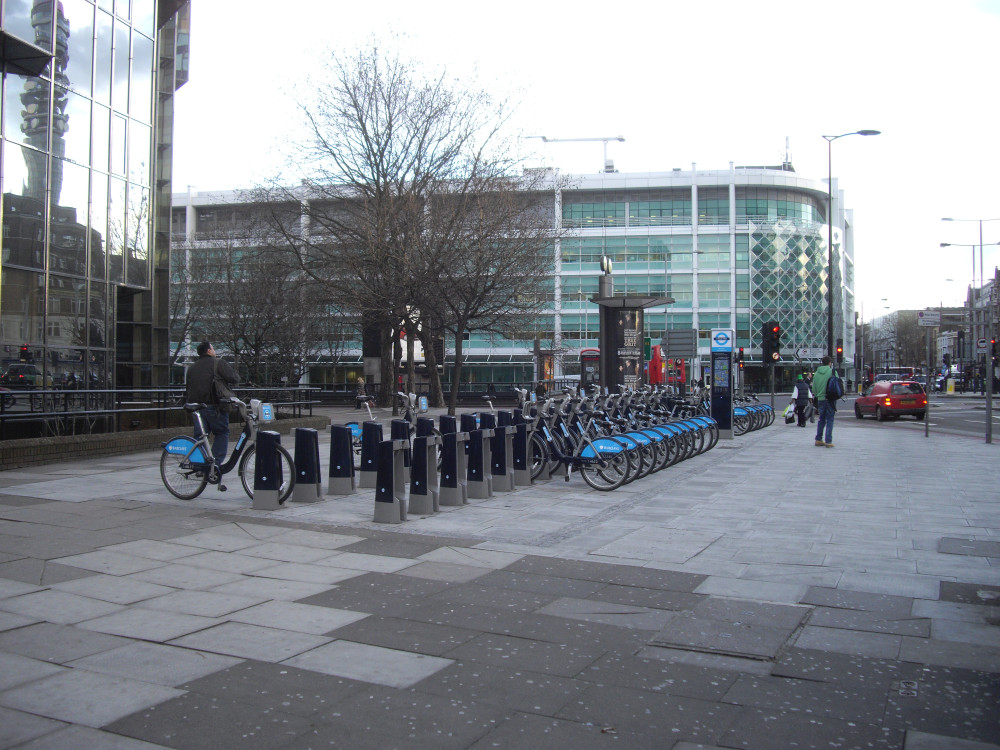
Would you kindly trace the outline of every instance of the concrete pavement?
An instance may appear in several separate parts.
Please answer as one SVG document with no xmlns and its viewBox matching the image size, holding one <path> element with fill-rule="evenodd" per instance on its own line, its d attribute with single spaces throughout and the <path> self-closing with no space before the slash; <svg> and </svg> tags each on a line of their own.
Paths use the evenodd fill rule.
<svg viewBox="0 0 1000 750">
<path fill-rule="evenodd" d="M 611 493 L 592 492 L 579 478 L 547 482 L 392 526 L 373 524 L 374 491 L 256 512 L 238 487 L 183 503 L 162 488 L 155 452 L 0 473 L 0 747 L 345 748 L 697 748 L 863 747 L 920 749 L 1000 747 L 1000 500 L 997 447 L 975 439 L 907 431 L 897 423 L 858 422 L 842 408 L 831 449 L 814 447 L 812 430 L 777 424 Z M 359 412 L 334 409 L 336 422 Z"/>
</svg>

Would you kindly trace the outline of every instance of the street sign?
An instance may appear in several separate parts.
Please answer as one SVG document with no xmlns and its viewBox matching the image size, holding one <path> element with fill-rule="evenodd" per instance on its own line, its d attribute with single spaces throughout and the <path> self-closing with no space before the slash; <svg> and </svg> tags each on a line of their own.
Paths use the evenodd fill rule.
<svg viewBox="0 0 1000 750">
<path fill-rule="evenodd" d="M 711 352 L 733 352 L 733 329 L 712 329 L 711 334 Z"/>
<path fill-rule="evenodd" d="M 987 340 L 984 338 L 979 338 L 977 341 L 977 352 L 985 352 L 987 348 Z"/>
<path fill-rule="evenodd" d="M 794 351 L 798 359 L 811 359 L 820 358 L 826 354 L 826 349 L 814 347 L 803 347 Z"/>
<path fill-rule="evenodd" d="M 940 325 L 940 311 L 918 311 L 918 325 L 925 327 L 932 327 Z"/>
<path fill-rule="evenodd" d="M 661 341 L 665 356 L 672 358 L 692 358 L 697 357 L 697 329 L 672 329 L 666 331 Z"/>
</svg>

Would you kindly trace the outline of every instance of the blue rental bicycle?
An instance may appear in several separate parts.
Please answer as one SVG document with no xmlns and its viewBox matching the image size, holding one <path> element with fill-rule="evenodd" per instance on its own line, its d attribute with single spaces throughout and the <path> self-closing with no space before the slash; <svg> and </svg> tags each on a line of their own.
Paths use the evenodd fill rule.
<svg viewBox="0 0 1000 750">
<path fill-rule="evenodd" d="M 247 495 L 253 499 L 256 441 L 259 422 L 270 422 L 271 406 L 254 398 L 247 404 L 233 397 L 233 404 L 243 420 L 244 425 L 231 456 L 220 465 L 216 462 L 211 449 L 210 436 L 198 411 L 207 405 L 198 403 L 186 403 L 183 408 L 190 413 L 202 437 L 196 438 L 186 435 L 177 436 L 164 443 L 160 461 L 160 472 L 163 483 L 169 492 L 179 499 L 190 500 L 199 496 L 209 483 L 218 485 L 220 492 L 228 489 L 222 482 L 222 477 L 237 466 L 242 485 Z M 293 460 L 285 448 L 277 444 L 280 470 L 278 501 L 282 505 L 294 489 L 295 473 Z"/>
</svg>

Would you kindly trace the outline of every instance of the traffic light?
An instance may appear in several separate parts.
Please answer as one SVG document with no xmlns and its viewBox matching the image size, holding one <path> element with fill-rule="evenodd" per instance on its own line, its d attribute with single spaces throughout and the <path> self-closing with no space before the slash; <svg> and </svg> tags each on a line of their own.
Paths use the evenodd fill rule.
<svg viewBox="0 0 1000 750">
<path fill-rule="evenodd" d="M 842 364 L 844 355 L 843 346 L 843 338 L 838 338 L 836 342 L 836 359 L 838 364 Z"/>
<path fill-rule="evenodd" d="M 943 355 L 943 363 L 946 367 L 950 367 L 951 363 L 951 360 L 950 353 L 946 352 Z"/>
<path fill-rule="evenodd" d="M 992 362 L 995 367 L 998 361 L 998 356 L 996 339 L 992 338 L 990 341 L 991 346 L 991 350 Z"/>
<path fill-rule="evenodd" d="M 766 324 L 764 332 L 765 340 L 764 360 L 765 364 L 773 364 L 779 362 L 781 358 L 780 353 L 782 330 L 780 324 L 776 321 L 771 321 Z"/>
<path fill-rule="evenodd" d="M 743 363 L 744 359 L 744 349 L 743 347 L 739 347 L 738 354 L 738 360 L 736 360 L 740 363 Z"/>
<path fill-rule="evenodd" d="M 761 329 L 762 361 L 765 365 L 772 361 L 773 343 L 771 328 L 772 323 L 763 323 Z"/>
</svg>

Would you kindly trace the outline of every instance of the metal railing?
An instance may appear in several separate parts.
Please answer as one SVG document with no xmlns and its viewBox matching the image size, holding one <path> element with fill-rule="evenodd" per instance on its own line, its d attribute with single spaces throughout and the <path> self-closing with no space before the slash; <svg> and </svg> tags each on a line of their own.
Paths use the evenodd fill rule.
<svg viewBox="0 0 1000 750">
<path fill-rule="evenodd" d="M 48 437 L 62 435 L 105 433 L 141 429 L 162 428 L 188 422 L 183 415 L 184 387 L 168 388 L 98 389 L 11 389 L 0 394 L 0 440 L 16 437 Z M 233 389 L 241 399 L 256 398 L 273 404 L 277 413 L 294 417 L 311 416 L 313 407 L 319 404 L 319 388 L 302 387 L 250 387 Z"/>
</svg>

